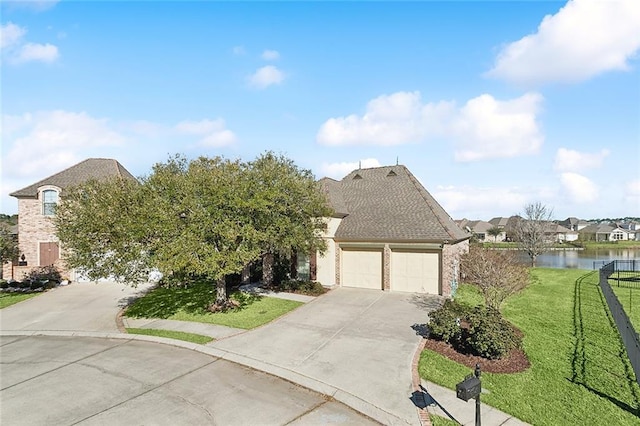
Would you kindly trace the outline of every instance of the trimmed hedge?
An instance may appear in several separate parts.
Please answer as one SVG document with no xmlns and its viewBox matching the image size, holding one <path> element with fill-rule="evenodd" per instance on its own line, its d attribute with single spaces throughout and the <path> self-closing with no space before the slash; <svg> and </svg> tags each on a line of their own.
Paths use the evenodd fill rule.
<svg viewBox="0 0 640 426">
<path fill-rule="evenodd" d="M 490 359 L 498 359 L 508 354 L 511 350 L 521 347 L 522 340 L 513 327 L 497 310 L 480 305 L 470 309 L 453 301 L 447 300 L 442 307 L 431 313 L 429 322 L 430 336 L 449 343 L 457 350 L 464 353 L 470 353 Z"/>
</svg>

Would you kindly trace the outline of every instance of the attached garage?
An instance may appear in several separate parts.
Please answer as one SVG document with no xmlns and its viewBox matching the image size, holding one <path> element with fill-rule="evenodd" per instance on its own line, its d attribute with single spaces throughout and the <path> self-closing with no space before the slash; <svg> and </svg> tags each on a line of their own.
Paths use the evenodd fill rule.
<svg viewBox="0 0 640 426">
<path fill-rule="evenodd" d="M 440 276 L 440 260 L 438 252 L 393 250 L 391 254 L 391 268 L 390 287 L 391 291 L 440 294 L 439 288 Z"/>
<path fill-rule="evenodd" d="M 353 287 L 382 290 L 383 286 L 383 255 L 381 249 L 373 250 L 342 248 L 341 276 L 341 285 L 345 287 Z"/>
</svg>

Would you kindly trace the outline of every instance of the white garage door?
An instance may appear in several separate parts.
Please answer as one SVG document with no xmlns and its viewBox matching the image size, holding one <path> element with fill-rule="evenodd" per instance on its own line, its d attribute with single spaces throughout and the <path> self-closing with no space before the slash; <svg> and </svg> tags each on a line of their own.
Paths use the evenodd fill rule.
<svg viewBox="0 0 640 426">
<path fill-rule="evenodd" d="M 347 287 L 353 287 L 375 289 L 382 289 L 382 250 L 364 250 L 342 249 L 341 280 L 341 285 Z"/>
<path fill-rule="evenodd" d="M 411 292 L 434 294 L 439 294 L 439 253 L 399 251 L 392 251 L 391 262 L 391 281 L 390 285 L 392 291 Z"/>
</svg>

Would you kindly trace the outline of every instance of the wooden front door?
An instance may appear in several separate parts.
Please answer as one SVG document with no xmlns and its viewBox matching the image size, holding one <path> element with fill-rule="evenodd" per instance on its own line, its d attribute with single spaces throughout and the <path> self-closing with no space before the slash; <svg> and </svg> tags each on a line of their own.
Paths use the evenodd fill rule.
<svg viewBox="0 0 640 426">
<path fill-rule="evenodd" d="M 40 262 L 40 266 L 45 266 L 54 265 L 55 261 L 59 259 L 59 246 L 57 242 L 40 242 L 40 257 L 39 255 Z"/>
</svg>

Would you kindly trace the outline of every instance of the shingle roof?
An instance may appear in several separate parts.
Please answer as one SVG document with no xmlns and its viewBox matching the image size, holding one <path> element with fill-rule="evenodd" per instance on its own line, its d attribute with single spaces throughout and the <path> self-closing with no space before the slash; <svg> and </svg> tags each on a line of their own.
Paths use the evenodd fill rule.
<svg viewBox="0 0 640 426">
<path fill-rule="evenodd" d="M 328 188 L 331 200 L 341 197 L 348 214 L 342 221 L 336 232 L 336 238 L 342 240 L 362 241 L 383 240 L 442 242 L 446 240 L 453 242 L 471 237 L 460 228 L 417 180 L 404 165 L 381 167 L 355 170 L 340 181 L 329 182 Z"/>
<path fill-rule="evenodd" d="M 83 183 L 90 179 L 105 179 L 111 177 L 120 177 L 128 179 L 136 179 L 119 162 L 113 159 L 91 158 L 81 162 L 62 171 L 12 193 L 10 195 L 17 198 L 28 197 L 36 197 L 38 188 L 47 185 L 56 186 L 63 189 Z"/>
<path fill-rule="evenodd" d="M 327 196 L 330 206 L 334 209 L 336 217 L 343 217 L 347 215 L 348 211 L 346 206 L 342 192 L 341 186 L 341 182 L 335 180 L 327 177 L 326 177 L 319 180 L 318 183 L 321 189 Z"/>
</svg>

